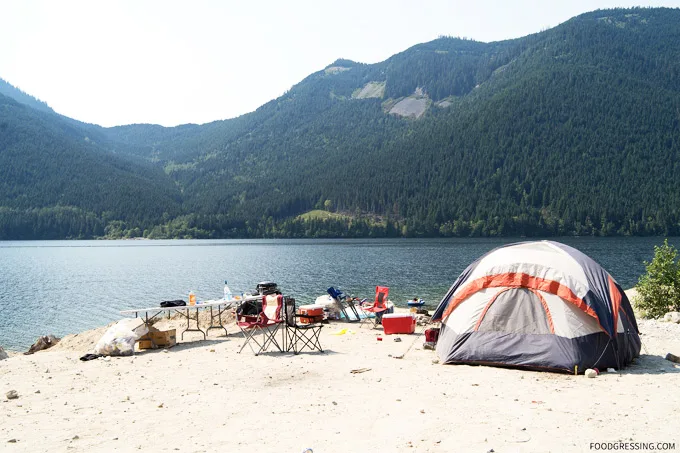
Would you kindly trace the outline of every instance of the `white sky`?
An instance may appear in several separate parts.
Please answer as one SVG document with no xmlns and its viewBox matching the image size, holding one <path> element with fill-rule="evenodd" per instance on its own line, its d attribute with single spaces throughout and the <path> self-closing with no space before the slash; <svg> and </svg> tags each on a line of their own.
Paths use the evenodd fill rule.
<svg viewBox="0 0 680 453">
<path fill-rule="evenodd" d="M 57 112 L 82 121 L 107 126 L 138 123 L 150 123 L 171 126 L 188 123 L 203 123 L 240 116 L 279 96 L 307 76 L 341 57 L 368 64 L 379 62 L 418 43 L 430 41 L 441 35 L 458 36 L 488 42 L 520 37 L 556 26 L 578 14 L 604 8 L 642 6 L 680 7 L 680 0 L 616 0 L 446 0 L 269 0 L 158 0 L 78 1 L 0 0 L 0 78 L 49 104 Z"/>
</svg>

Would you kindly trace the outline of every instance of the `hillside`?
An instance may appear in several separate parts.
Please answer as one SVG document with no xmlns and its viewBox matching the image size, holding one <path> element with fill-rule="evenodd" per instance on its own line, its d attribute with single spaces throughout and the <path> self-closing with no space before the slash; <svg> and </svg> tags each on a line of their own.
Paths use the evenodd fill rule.
<svg viewBox="0 0 680 453">
<path fill-rule="evenodd" d="M 180 213 L 179 192 L 170 179 L 158 169 L 143 160 L 117 156 L 85 134 L 70 121 L 63 121 L 57 114 L 38 111 L 0 94 L 0 191 L 2 202 L 0 206 L 0 239 L 69 238 L 83 238 L 102 235 L 116 228 L 124 228 L 130 224 L 141 236 L 143 229 L 153 227 L 164 213 L 176 216 Z"/>
<path fill-rule="evenodd" d="M 149 174 L 156 190 L 175 201 L 157 204 L 144 218 L 116 214 L 125 222 L 122 232 L 138 227 L 152 236 L 245 237 L 460 236 L 598 234 L 603 235 L 680 234 L 680 179 L 674 177 L 680 167 L 680 9 L 601 10 L 579 16 L 554 28 L 519 39 L 489 43 L 446 37 L 412 47 L 378 64 L 369 65 L 341 59 L 302 80 L 287 93 L 246 115 L 230 120 L 171 128 L 149 125 L 132 125 L 106 129 L 91 125 L 73 125 L 97 135 L 101 150 L 96 156 L 113 156 L 131 163 L 138 174 Z M 342 214 L 328 217 L 300 215 L 317 208 Z M 123 205 L 129 194 L 118 192 L 108 197 Z M 155 199 L 160 195 L 141 191 L 136 200 Z M 2 191 L 0 207 L 11 203 Z M 105 225 L 101 208 L 93 211 Z"/>
</svg>

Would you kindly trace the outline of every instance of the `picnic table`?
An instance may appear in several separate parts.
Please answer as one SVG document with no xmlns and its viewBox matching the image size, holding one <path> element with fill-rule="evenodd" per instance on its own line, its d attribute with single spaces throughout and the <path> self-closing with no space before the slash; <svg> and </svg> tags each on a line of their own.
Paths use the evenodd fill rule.
<svg viewBox="0 0 680 453">
<path fill-rule="evenodd" d="M 223 316 L 227 310 L 234 307 L 239 304 L 249 300 L 255 301 L 261 299 L 262 296 L 251 296 L 241 299 L 233 299 L 228 301 L 223 299 L 216 300 L 200 301 L 197 304 L 193 305 L 143 308 L 124 310 L 119 312 L 125 315 L 134 314 L 136 318 L 140 316 L 147 328 L 151 327 L 152 321 L 166 311 L 169 315 L 173 311 L 184 317 L 187 321 L 187 327 L 181 334 L 182 339 L 185 332 L 202 332 L 205 341 L 209 329 L 223 329 L 226 336 L 227 330 L 224 324 Z M 210 309 L 210 325 L 204 330 L 200 328 L 200 323 L 198 313 L 202 309 Z M 191 319 L 192 310 L 194 310 L 196 315 L 195 321 L 196 327 L 191 329 Z"/>
</svg>

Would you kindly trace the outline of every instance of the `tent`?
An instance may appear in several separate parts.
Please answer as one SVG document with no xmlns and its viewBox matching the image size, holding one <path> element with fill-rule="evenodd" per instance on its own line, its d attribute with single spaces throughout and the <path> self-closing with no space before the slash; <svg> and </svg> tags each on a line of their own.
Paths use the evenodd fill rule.
<svg viewBox="0 0 680 453">
<path fill-rule="evenodd" d="M 599 264 L 575 248 L 553 241 L 538 241 L 511 244 L 492 250 L 468 266 L 454 283 L 435 311 L 432 319 L 442 323 L 436 350 L 441 363 L 457 363 L 480 364 L 582 373 L 588 368 L 623 368 L 639 355 L 641 346 L 637 324 L 629 300 L 619 285 Z"/>
</svg>

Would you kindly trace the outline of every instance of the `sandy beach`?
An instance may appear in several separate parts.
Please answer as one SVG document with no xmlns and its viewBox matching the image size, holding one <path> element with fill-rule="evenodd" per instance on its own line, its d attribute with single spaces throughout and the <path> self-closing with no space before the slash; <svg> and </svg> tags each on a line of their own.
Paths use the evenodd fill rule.
<svg viewBox="0 0 680 453">
<path fill-rule="evenodd" d="M 326 353 L 281 354 L 277 351 L 256 356 L 247 348 L 238 355 L 242 340 L 235 325 L 227 325 L 228 336 L 213 330 L 206 342 L 200 334 L 190 332 L 171 350 L 145 350 L 132 356 L 81 361 L 107 328 L 65 337 L 56 347 L 30 355 L 15 355 L 0 362 L 0 450 L 10 452 L 110 452 L 114 451 L 205 452 L 300 452 L 309 447 L 314 453 L 347 452 L 570 452 L 598 451 L 591 443 L 612 442 L 669 442 L 680 450 L 680 393 L 680 366 L 664 359 L 668 351 L 680 356 L 680 324 L 638 319 L 643 345 L 641 356 L 632 366 L 620 372 L 604 373 L 593 379 L 572 375 L 464 365 L 440 365 L 434 351 L 423 349 L 423 326 L 411 335 L 384 335 L 381 331 L 335 321 L 322 328 L 321 341 Z M 158 328 L 179 327 L 180 320 L 162 320 Z M 4 395 L 14 389 L 20 397 L 9 400 Z M 344 328 L 349 330 L 343 335 L 332 335 Z"/>
</svg>

